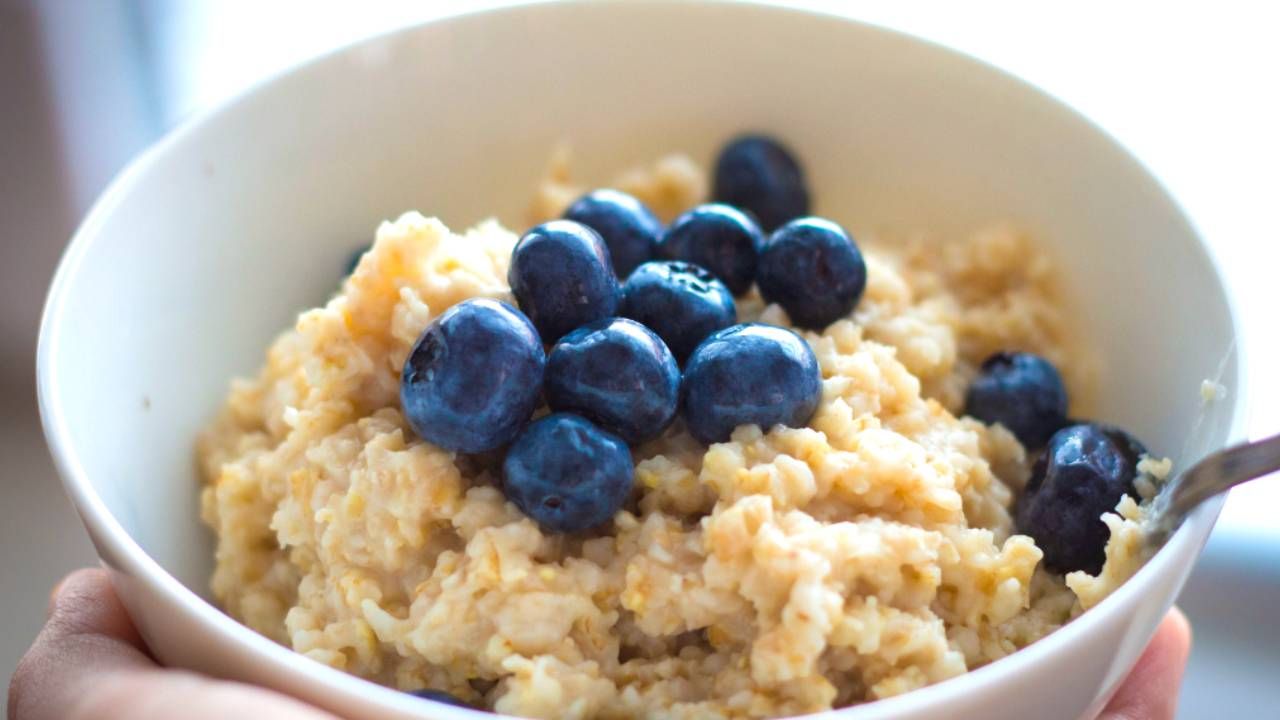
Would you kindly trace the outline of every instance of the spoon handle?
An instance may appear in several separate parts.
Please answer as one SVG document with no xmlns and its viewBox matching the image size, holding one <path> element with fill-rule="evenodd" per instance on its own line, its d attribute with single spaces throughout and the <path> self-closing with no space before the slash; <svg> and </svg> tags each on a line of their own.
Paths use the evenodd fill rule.
<svg viewBox="0 0 1280 720">
<path fill-rule="evenodd" d="M 1239 445 L 1210 454 L 1175 480 L 1169 494 L 1167 511 L 1174 517 L 1183 517 L 1198 504 L 1211 497 L 1245 482 L 1280 470 L 1280 434 L 1260 440 Z"/>
</svg>

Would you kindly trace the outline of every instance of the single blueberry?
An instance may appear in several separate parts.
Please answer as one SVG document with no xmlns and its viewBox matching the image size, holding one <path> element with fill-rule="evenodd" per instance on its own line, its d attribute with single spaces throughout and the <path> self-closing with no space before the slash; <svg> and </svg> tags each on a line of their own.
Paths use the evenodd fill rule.
<svg viewBox="0 0 1280 720">
<path fill-rule="evenodd" d="M 589 529 L 610 521 L 630 494 L 633 484 L 634 465 L 626 442 L 579 416 L 567 413 L 553 413 L 530 424 L 509 448 L 503 467 L 503 488 L 507 498 L 529 517 L 545 529 L 555 532 L 571 533 Z"/>
<path fill-rule="evenodd" d="M 404 415 L 416 434 L 443 449 L 472 453 L 492 450 L 510 441 L 531 415 L 539 399 L 546 358 L 536 330 L 524 315 L 507 305 L 490 299 L 469 299 L 449 308 L 429 325 L 413 347 L 402 369 L 400 396 Z"/>
<path fill-rule="evenodd" d="M 571 330 L 587 323 L 615 315 L 620 295 L 620 287 L 613 269 L 608 249 L 598 233 L 581 223 L 565 220 L 554 220 L 532 228 L 514 246 L 507 279 L 520 307 L 538 330 L 544 342 L 550 345 Z"/>
<path fill-rule="evenodd" d="M 372 249 L 372 244 L 361 247 L 352 252 L 347 261 L 346 266 L 346 271 L 343 277 L 352 275 L 365 254 Z"/>
<path fill-rule="evenodd" d="M 723 148 L 716 163 L 712 197 L 717 201 L 749 210 L 756 216 L 765 230 L 770 231 L 795 218 L 809 214 L 810 202 L 803 171 L 791 152 L 776 139 L 761 135 L 746 135 L 733 140 Z"/>
<path fill-rule="evenodd" d="M 749 289 L 756 276 L 758 257 L 764 242 L 763 234 L 754 220 L 736 208 L 721 204 L 706 204 L 694 208 L 675 220 L 667 230 L 658 247 L 659 255 L 667 259 L 688 261 L 701 266 L 720 279 L 733 294 L 741 295 Z"/>
<path fill-rule="evenodd" d="M 673 421 L 678 408 L 680 373 L 674 357 L 660 338 L 640 323 L 624 318 L 611 318 L 586 325 L 565 335 L 548 354 L 545 378 L 545 392 L 550 409 L 580 414 L 632 444 L 637 444 L 656 436 Z"/>
<path fill-rule="evenodd" d="M 637 268 L 624 284 L 620 314 L 638 321 L 654 331 L 666 344 L 679 364 L 683 365 L 695 347 L 713 332 L 733 325 L 736 321 L 736 308 L 732 294 L 716 277 L 700 266 L 680 261 L 650 261 Z"/>
<path fill-rule="evenodd" d="M 1015 435 L 1024 446 L 1033 449 L 1043 447 L 1051 435 L 1065 425 L 1068 402 L 1065 386 L 1058 371 L 1048 360 L 1033 354 L 1021 352 L 1000 352 L 989 357 L 982 365 L 979 373 L 968 389 L 964 413 L 989 424 L 999 423 Z"/>
<path fill-rule="evenodd" d="M 443 691 L 430 689 L 418 689 L 407 693 L 419 698 L 430 700 L 441 703 L 471 709 L 475 709 L 474 707 L 451 694 Z"/>
<path fill-rule="evenodd" d="M 683 409 L 688 430 L 703 443 L 724 442 L 739 425 L 754 424 L 766 431 L 776 425 L 802 427 L 817 409 L 822 393 L 822 378 L 816 358 L 808 344 L 794 332 L 783 328 L 756 323 L 734 325 L 712 334 L 691 355 L 682 381 Z"/>
<path fill-rule="evenodd" d="M 765 301 L 780 304 L 795 325 L 818 330 L 851 313 L 866 287 L 867 271 L 863 256 L 849 235 L 838 225 L 822 218 L 807 217 L 791 221 L 774 231 L 766 243 L 759 260 L 757 284 Z"/>
<path fill-rule="evenodd" d="M 633 196 L 613 189 L 598 189 L 575 201 L 564 213 L 564 219 L 575 221 L 592 228 L 600 235 L 609 250 L 615 274 L 620 279 L 625 279 L 636 267 L 652 258 L 663 231 L 663 225 L 648 208 Z"/>
<path fill-rule="evenodd" d="M 1082 570 L 1095 575 L 1102 569 L 1109 532 L 1101 517 L 1104 513 L 1113 511 L 1123 495 L 1137 496 L 1133 484 L 1136 472 L 1126 440 L 1104 425 L 1082 424 L 1062 428 L 1052 435 L 1044 452 L 1033 468 L 1032 475 L 1018 503 L 1016 517 L 1018 530 L 1034 539 L 1044 554 L 1044 564 L 1047 569 L 1061 573 Z M 1117 444 L 1118 437 L 1127 447 Z"/>
</svg>

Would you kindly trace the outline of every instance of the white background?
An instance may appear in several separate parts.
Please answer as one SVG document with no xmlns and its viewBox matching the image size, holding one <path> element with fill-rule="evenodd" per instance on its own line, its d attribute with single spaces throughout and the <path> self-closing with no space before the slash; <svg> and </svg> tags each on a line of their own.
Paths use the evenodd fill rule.
<svg viewBox="0 0 1280 720">
<path fill-rule="evenodd" d="M 1277 283 L 1280 144 L 1280 26 L 1267 2 L 1172 3 L 886 2 L 781 2 L 839 13 L 928 38 L 991 62 L 1040 86 L 1083 112 L 1129 147 L 1167 186 L 1209 240 L 1230 281 L 1244 318 L 1254 436 L 1280 431 L 1280 331 Z M 0 67 L 0 78 L 43 85 L 43 114 L 25 125 L 14 112 L 40 113 L 40 104 L 14 103 L 0 111 L 5 173 L 25 172 L 26 181 L 1 186 L 0 227 L 5 357 L 29 354 L 41 287 L 66 231 L 125 160 L 184 117 L 232 97 L 246 86 L 333 47 L 411 22 L 499 3 L 393 1 L 326 4 L 299 0 L 198 2 L 194 0 L 51 0 L 24 4 L 28 13 L 0 14 L 0 44 L 19 30 L 14 16 L 28 32 L 33 69 Z M 1280 480 L 1272 478 L 1234 492 L 1184 600 L 1197 626 L 1197 644 L 1183 698 L 1182 717 L 1275 717 L 1280 703 L 1280 630 L 1271 618 L 1280 602 Z M 79 528 L 52 480 L 30 409 L 28 368 L 13 363 L 15 378 L 4 378 L 10 411 L 0 431 L 0 589 L 7 612 L 0 620 L 0 677 L 6 677 L 40 622 L 49 585 L 69 567 L 92 560 Z M 17 134 L 41 131 L 52 134 L 46 154 Z M 25 190 L 41 205 L 17 200 Z"/>
</svg>

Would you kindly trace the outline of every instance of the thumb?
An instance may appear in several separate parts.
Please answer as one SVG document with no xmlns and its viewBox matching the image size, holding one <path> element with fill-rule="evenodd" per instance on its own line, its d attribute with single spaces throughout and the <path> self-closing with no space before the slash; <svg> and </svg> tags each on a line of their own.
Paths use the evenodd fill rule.
<svg viewBox="0 0 1280 720">
<path fill-rule="evenodd" d="M 1174 607 L 1163 620 L 1151 642 L 1109 703 L 1098 720 L 1173 720 L 1176 711 L 1179 688 L 1191 647 L 1191 628 L 1184 614 Z"/>
<path fill-rule="evenodd" d="M 239 717 L 269 717 L 281 720 L 334 720 L 331 716 L 276 693 L 237 683 L 216 681 L 187 672 L 161 669 L 147 654 L 142 640 L 103 570 L 82 570 L 72 573 L 55 589 L 49 619 L 13 676 L 9 690 L 8 717 L 12 720 L 106 720 L 110 718 L 153 720 L 181 717 L 193 720 Z"/>
</svg>

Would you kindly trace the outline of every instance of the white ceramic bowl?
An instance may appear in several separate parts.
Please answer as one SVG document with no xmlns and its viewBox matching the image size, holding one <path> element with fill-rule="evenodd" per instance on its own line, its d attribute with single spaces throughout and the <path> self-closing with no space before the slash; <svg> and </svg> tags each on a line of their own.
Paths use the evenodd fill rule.
<svg viewBox="0 0 1280 720">
<path fill-rule="evenodd" d="M 258 87 L 231 104 L 184 125 L 132 164 L 95 205 L 66 252 L 50 293 L 39 348 L 39 390 L 46 431 L 65 484 L 144 637 L 163 662 L 272 687 L 345 715 L 363 718 L 467 717 L 467 712 L 421 702 L 312 662 L 250 632 L 206 602 L 212 539 L 198 521 L 192 438 L 218 407 L 232 376 L 255 371 L 271 338 L 334 288 L 345 259 L 379 221 L 415 207 L 460 228 L 493 213 L 516 222 L 556 140 L 572 140 L 581 177 L 594 180 L 663 152 L 684 149 L 705 162 L 728 134 L 762 128 L 786 137 L 806 163 L 819 210 L 853 228 L 928 229 L 944 236 L 1007 217 L 1029 228 L 1055 251 L 1105 365 L 1095 415 L 1127 426 L 1182 465 L 1243 434 L 1242 373 L 1235 320 L 1222 280 L 1202 242 L 1159 184 L 1123 149 L 1077 114 L 1028 85 L 964 56 L 908 37 L 833 17 L 757 6 L 645 2 L 530 6 L 460 17 L 397 32 L 327 56 Z M 1219 510 L 1219 502 L 1204 506 L 1153 560 L 1113 596 L 1062 630 L 1007 659 L 918 692 L 834 714 L 844 718 L 1075 718 L 1094 712 L 1134 661 L 1184 582 Z M 1198 388 L 1210 376 L 1230 387 L 1229 398 L 1202 410 Z"/>
</svg>

